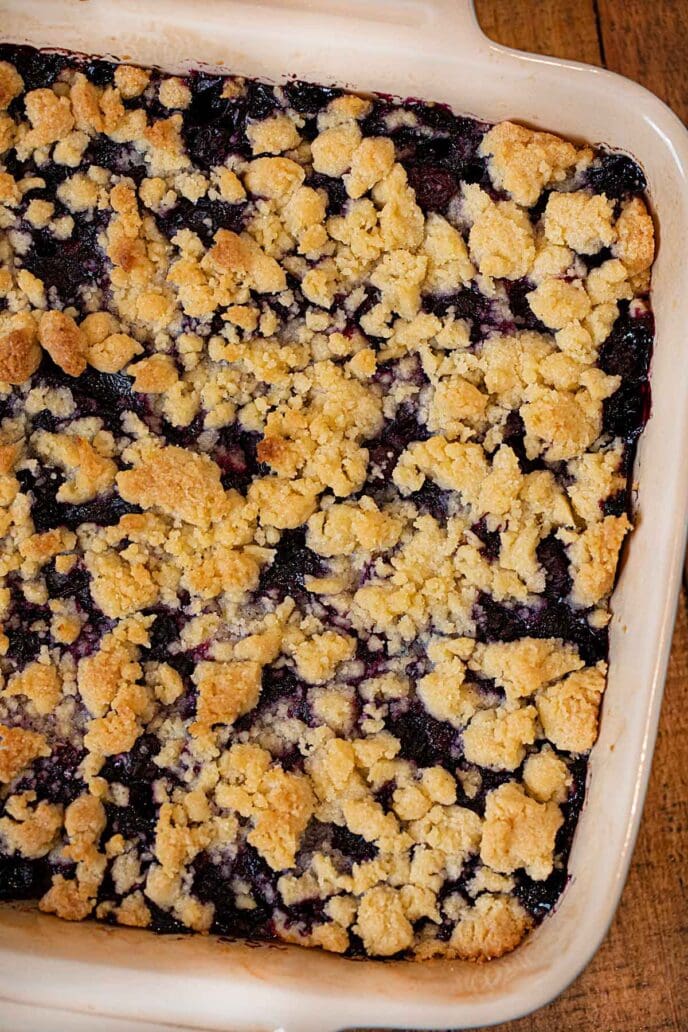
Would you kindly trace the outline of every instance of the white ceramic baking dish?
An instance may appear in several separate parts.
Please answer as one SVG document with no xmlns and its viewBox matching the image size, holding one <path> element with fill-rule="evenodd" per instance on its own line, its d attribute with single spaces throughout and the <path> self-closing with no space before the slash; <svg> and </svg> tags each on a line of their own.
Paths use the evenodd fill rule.
<svg viewBox="0 0 688 1032">
<path fill-rule="evenodd" d="M 0 38 L 120 57 L 177 71 L 201 64 L 279 81 L 287 76 L 448 102 L 457 110 L 489 120 L 509 118 L 631 151 L 645 169 L 660 230 L 660 247 L 653 279 L 657 337 L 652 373 L 653 408 L 637 460 L 637 524 L 614 600 L 610 674 L 600 738 L 593 751 L 588 797 L 570 857 L 571 880 L 555 913 L 513 954 L 483 966 L 457 962 L 358 962 L 295 947 L 249 946 L 200 937 L 177 939 L 95 925 L 70 925 L 19 906 L 0 910 L 0 1014 L 3 996 L 15 1017 L 29 1004 L 108 1016 L 119 1030 L 120 1018 L 204 1029 L 327 1032 L 353 1026 L 419 1028 L 475 1027 L 514 1018 L 545 1004 L 561 992 L 591 959 L 610 923 L 624 883 L 638 827 L 650 766 L 674 617 L 684 543 L 688 494 L 688 361 L 684 332 L 688 322 L 688 266 L 683 255 L 688 232 L 688 134 L 667 107 L 640 86 L 597 68 L 514 52 L 487 41 L 465 0 L 157 0 L 0 0 Z M 64 1016 L 53 1024 L 36 1018 L 35 1028 L 101 1027 L 96 1020 Z"/>
</svg>

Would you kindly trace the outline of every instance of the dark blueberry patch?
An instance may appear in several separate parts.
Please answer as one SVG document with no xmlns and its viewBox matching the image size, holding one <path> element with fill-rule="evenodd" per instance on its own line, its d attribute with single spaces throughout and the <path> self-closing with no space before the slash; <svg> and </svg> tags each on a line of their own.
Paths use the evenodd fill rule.
<svg viewBox="0 0 688 1032">
<path fill-rule="evenodd" d="M 126 502 L 117 494 L 106 497 L 102 497 L 77 505 L 56 502 L 50 489 L 51 485 L 50 481 L 45 481 L 43 488 L 34 487 L 35 500 L 31 509 L 31 514 L 37 533 L 61 526 L 74 530 L 82 524 L 91 523 L 101 526 L 109 526 L 116 525 L 124 515 L 143 512 L 140 507 Z"/>
<path fill-rule="evenodd" d="M 436 166 L 418 164 L 407 166 L 407 172 L 409 184 L 415 191 L 417 203 L 424 212 L 437 211 L 444 211 L 452 197 L 456 194 L 458 187 L 457 179 L 449 170 Z"/>
<path fill-rule="evenodd" d="M 55 80 L 68 63 L 68 58 L 61 54 L 40 51 L 28 46 L 18 46 L 11 44 L 2 44 L 0 48 L 0 60 L 4 60 L 14 64 L 23 79 L 26 92 L 52 85 Z"/>
<path fill-rule="evenodd" d="M 186 148 L 193 163 L 203 168 L 208 168 L 218 165 L 222 165 L 233 150 L 233 136 L 231 130 L 225 129 L 218 126 L 196 126 L 188 129 L 185 134 Z M 170 236 L 174 234 L 167 232 Z"/>
<path fill-rule="evenodd" d="M 263 119 L 269 116 L 274 110 L 277 105 L 277 101 L 275 95 L 273 87 L 261 82 L 251 81 L 247 85 L 247 113 L 250 118 L 257 120 Z"/>
<path fill-rule="evenodd" d="M 427 712 L 419 701 L 415 701 L 404 711 L 392 712 L 385 722 L 387 729 L 401 742 L 400 756 L 404 759 L 412 760 L 420 767 L 438 765 L 449 766 L 461 756 L 460 735 L 449 723 L 438 721 Z"/>
<path fill-rule="evenodd" d="M 185 925 L 170 914 L 159 907 L 146 897 L 146 905 L 151 915 L 151 921 L 148 927 L 157 934 L 165 934 L 186 935 L 190 934 L 190 929 Z"/>
<path fill-rule="evenodd" d="M 565 598 L 571 591 L 572 581 L 569 571 L 569 564 L 565 546 L 554 534 L 550 535 L 539 543 L 536 550 L 538 560 L 545 570 L 546 583 L 545 592 L 548 596 L 552 596 L 559 599 Z"/>
<path fill-rule="evenodd" d="M 329 104 L 331 100 L 341 95 L 341 90 L 331 87 L 326 87 L 298 80 L 286 83 L 283 88 L 289 104 L 292 108 L 302 114 L 315 114 Z"/>
<path fill-rule="evenodd" d="M 21 628 L 10 628 L 5 630 L 9 643 L 6 655 L 17 664 L 18 669 L 34 660 L 40 650 L 42 642 L 41 637 L 38 633 Z"/>
<path fill-rule="evenodd" d="M 273 939 L 272 922 L 274 906 L 277 898 L 276 875 L 253 847 L 244 843 L 235 859 L 216 863 L 205 853 L 198 855 L 193 866 L 193 893 L 202 902 L 212 902 L 216 908 L 212 931 L 226 936 L 253 939 Z M 236 878 L 246 880 L 251 886 L 256 906 L 249 910 L 238 908 L 235 894 L 231 887 L 231 881 Z"/>
<path fill-rule="evenodd" d="M 144 791 L 135 789 L 129 793 L 134 802 L 124 806 L 115 806 L 111 804 L 106 804 L 106 810 L 107 822 L 105 834 L 105 838 L 120 834 L 126 839 L 138 839 L 148 844 L 152 844 L 154 840 L 157 817 L 156 811 L 149 793 L 147 798 Z"/>
<path fill-rule="evenodd" d="M 501 546 L 500 531 L 488 531 L 485 517 L 484 517 L 472 526 L 471 530 L 482 543 L 481 551 L 485 559 L 491 562 L 495 561 L 499 556 Z"/>
<path fill-rule="evenodd" d="M 113 84 L 115 65 L 111 62 L 93 59 L 85 64 L 85 74 L 94 85 L 103 87 Z"/>
<path fill-rule="evenodd" d="M 490 321 L 491 309 L 491 302 L 476 288 L 463 288 L 455 293 L 444 295 L 429 295 L 424 300 L 424 306 L 425 310 L 440 317 L 445 317 L 452 309 L 457 319 L 466 319 L 471 325 L 471 340 L 475 343 L 482 339 L 482 326 Z"/>
<path fill-rule="evenodd" d="M 604 247 L 594 254 L 582 256 L 588 271 L 597 268 L 609 260 L 613 258 L 612 250 L 608 247 Z"/>
<path fill-rule="evenodd" d="M 527 294 L 534 289 L 534 285 L 530 280 L 524 278 L 517 280 L 501 280 L 506 290 L 509 304 L 514 321 L 517 327 L 541 333 L 550 333 L 548 329 L 534 314 L 527 299 Z"/>
<path fill-rule="evenodd" d="M 651 313 L 645 313 L 640 317 L 632 317 L 627 306 L 624 306 L 609 335 L 601 346 L 599 354 L 599 366 L 608 374 L 621 376 L 626 382 L 637 382 L 647 378 L 652 353 L 654 328 Z"/>
<path fill-rule="evenodd" d="M 51 873 L 48 863 L 43 860 L 31 861 L 23 858 L 0 855 L 0 900 L 5 901 L 37 899 L 44 895 L 50 887 L 51 881 Z"/>
<path fill-rule="evenodd" d="M 371 479 L 388 480 L 401 454 L 411 442 L 427 440 L 429 434 L 426 428 L 418 422 L 417 415 L 412 405 L 405 403 L 399 409 L 394 419 L 385 425 L 378 437 L 366 443 L 369 453 L 369 468 Z"/>
<path fill-rule="evenodd" d="M 146 658 L 153 661 L 162 662 L 168 661 L 170 645 L 179 641 L 180 631 L 180 618 L 178 614 L 171 612 L 162 612 L 157 614 L 149 632 L 149 640 L 150 644 Z"/>
<path fill-rule="evenodd" d="M 59 744 L 54 746 L 50 756 L 39 758 L 35 761 L 30 772 L 22 777 L 17 787 L 17 791 L 34 790 L 38 799 L 67 806 L 85 790 L 85 784 L 77 770 L 85 755 L 85 750 L 80 750 L 68 744 Z"/>
<path fill-rule="evenodd" d="M 620 516 L 629 511 L 629 502 L 627 489 L 623 489 L 610 496 L 603 504 L 603 512 L 604 516 Z"/>
<path fill-rule="evenodd" d="M 222 165 L 230 153 L 248 153 L 245 133 L 246 119 L 252 104 L 254 111 L 258 111 L 267 104 L 265 91 L 269 91 L 269 87 L 262 87 L 261 91 L 252 96 L 250 84 L 248 88 L 249 96 L 222 97 L 224 81 L 221 77 L 207 75 L 203 73 L 194 73 L 191 78 L 192 101 L 184 116 L 183 133 L 187 150 L 193 161 L 204 168 Z"/>
<path fill-rule="evenodd" d="M 408 499 L 415 504 L 420 513 L 432 515 L 438 522 L 445 524 L 448 519 L 451 493 L 439 487 L 434 481 L 426 479 L 421 489 L 411 494 Z"/>
<path fill-rule="evenodd" d="M 111 374 L 98 372 L 90 366 L 78 377 L 70 377 L 53 362 L 45 353 L 37 374 L 38 380 L 51 387 L 70 389 L 80 417 L 97 416 L 115 433 L 121 433 L 121 416 L 124 412 L 132 410 L 143 416 L 143 403 L 141 397 L 132 392 L 132 378 L 122 373 Z"/>
<path fill-rule="evenodd" d="M 181 229 L 188 229 L 196 233 L 208 248 L 212 245 L 216 234 L 221 228 L 241 233 L 245 211 L 245 205 L 210 200 L 205 196 L 194 203 L 183 197 L 179 197 L 174 207 L 156 215 L 156 221 L 161 231 L 168 239 L 172 239 Z"/>
<path fill-rule="evenodd" d="M 307 575 L 321 576 L 323 571 L 322 560 L 305 545 L 305 529 L 301 528 L 284 532 L 278 544 L 272 562 L 262 570 L 257 592 L 260 596 L 266 594 L 277 600 L 283 600 L 287 595 L 297 600 L 305 595 L 304 579 Z"/>
<path fill-rule="evenodd" d="M 328 199 L 327 208 L 329 215 L 338 215 L 342 214 L 349 198 L 344 184 L 342 179 L 328 176 L 322 173 L 312 172 L 308 177 L 305 184 L 316 190 L 322 189 L 326 191 Z"/>
<path fill-rule="evenodd" d="M 506 419 L 503 430 L 503 444 L 511 448 L 517 457 L 521 469 L 525 474 L 544 467 L 544 463 L 539 459 L 529 459 L 526 453 L 524 440 L 525 436 L 525 426 L 518 410 L 512 410 Z"/>
<path fill-rule="evenodd" d="M 378 849 L 359 835 L 351 832 L 347 827 L 323 822 L 313 819 L 309 824 L 302 838 L 297 862 L 306 861 L 313 853 L 322 852 L 339 854 L 335 859 L 340 870 L 350 870 L 353 863 L 361 863 L 375 858 Z"/>
<path fill-rule="evenodd" d="M 48 432 L 53 433 L 59 428 L 59 421 L 57 417 L 52 414 L 49 410 L 45 409 L 32 418 L 32 426 L 34 430 L 40 429 Z"/>
<path fill-rule="evenodd" d="M 257 455 L 257 446 L 261 439 L 260 434 L 244 430 L 237 423 L 222 429 L 219 434 L 218 440 L 211 453 L 213 460 L 219 465 L 222 472 L 222 483 L 225 490 L 234 489 L 244 492 L 254 478 L 267 475 L 270 471 L 269 465 L 259 462 Z"/>
<path fill-rule="evenodd" d="M 590 627 L 584 612 L 574 612 L 569 606 L 556 600 L 547 600 L 531 608 L 507 605 L 496 601 L 489 595 L 481 593 L 476 604 L 474 614 L 476 622 L 478 640 L 487 642 L 502 641 L 513 641 L 526 636 L 541 638 L 561 638 L 576 645 L 585 663 L 590 666 L 607 657 L 608 637 L 606 629 Z"/>
<path fill-rule="evenodd" d="M 203 431 L 204 416 L 200 412 L 189 425 L 183 426 L 176 426 L 170 423 L 165 419 L 160 420 L 160 436 L 164 438 L 166 444 L 194 450 L 198 438 Z M 149 423 L 156 423 L 155 419 L 151 418 Z"/>
<path fill-rule="evenodd" d="M 105 259 L 97 240 L 100 230 L 96 222 L 87 223 L 83 220 L 77 220 L 72 237 L 64 241 L 58 240 L 47 230 L 38 230 L 33 234 L 31 245 L 22 259 L 24 266 L 33 274 L 43 281 L 47 289 L 52 287 L 63 305 L 79 304 L 82 291 L 88 284 L 104 285 L 106 280 Z"/>
<path fill-rule="evenodd" d="M 639 436 L 649 416 L 650 406 L 650 395 L 649 386 L 645 380 L 639 384 L 623 383 L 615 393 L 603 402 L 603 428 L 606 433 L 623 438 L 628 441 L 633 441 Z"/>
<path fill-rule="evenodd" d="M 100 772 L 100 776 L 111 782 L 117 782 L 130 787 L 134 786 L 138 783 L 149 785 L 161 776 L 161 770 L 153 761 L 156 755 L 160 752 L 161 744 L 157 737 L 151 734 L 144 734 L 139 737 L 130 751 L 109 757 Z"/>
<path fill-rule="evenodd" d="M 97 165 L 110 169 L 134 179 L 137 184 L 145 177 L 147 168 L 143 155 L 130 144 L 117 142 L 100 133 L 91 140 L 82 158 L 82 167 L 87 168 L 93 165 Z"/>
<path fill-rule="evenodd" d="M 263 671 L 260 697 L 257 706 L 249 713 L 237 720 L 234 726 L 237 735 L 249 730 L 257 720 L 261 720 L 270 709 L 280 704 L 286 717 L 309 723 L 311 715 L 308 699 L 308 686 L 298 678 L 290 667 L 268 666 Z M 273 749 L 273 754 L 278 758 L 284 770 L 302 769 L 303 765 L 303 755 L 297 747 L 291 746 L 279 750 Z"/>
<path fill-rule="evenodd" d="M 536 203 L 530 208 L 528 213 L 530 219 L 533 224 L 536 224 L 544 214 L 550 197 L 553 191 L 545 188 L 541 193 Z"/>
<path fill-rule="evenodd" d="M 604 193 L 609 199 L 624 199 L 642 192 L 646 189 L 647 184 L 645 176 L 641 168 L 633 159 L 626 155 L 602 150 L 600 155 L 587 170 L 587 180 L 589 185 L 595 192 Z"/>
<path fill-rule="evenodd" d="M 565 867 L 559 867 L 554 869 L 551 875 L 543 881 L 535 881 L 523 872 L 519 873 L 516 879 L 515 895 L 534 919 L 538 922 L 552 911 L 567 882 L 567 873 Z"/>
</svg>

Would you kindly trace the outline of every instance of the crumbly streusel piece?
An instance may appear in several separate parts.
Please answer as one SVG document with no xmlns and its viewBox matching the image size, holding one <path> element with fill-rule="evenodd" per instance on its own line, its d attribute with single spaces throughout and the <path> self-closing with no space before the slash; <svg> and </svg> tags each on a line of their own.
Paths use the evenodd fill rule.
<svg viewBox="0 0 688 1032">
<path fill-rule="evenodd" d="M 361 97 L 301 82 L 280 86 L 198 72 L 186 77 L 2 46 L 0 78 L 0 897 L 38 898 L 43 911 L 162 931 L 184 929 L 318 946 L 338 953 L 487 960 L 512 950 L 555 903 L 566 882 L 567 853 L 585 789 L 586 757 L 595 740 L 607 669 L 607 622 L 619 550 L 630 527 L 628 477 L 647 408 L 652 319 L 647 296 L 654 244 L 641 171 L 631 159 L 507 122 L 490 127 L 435 105 Z"/>
</svg>

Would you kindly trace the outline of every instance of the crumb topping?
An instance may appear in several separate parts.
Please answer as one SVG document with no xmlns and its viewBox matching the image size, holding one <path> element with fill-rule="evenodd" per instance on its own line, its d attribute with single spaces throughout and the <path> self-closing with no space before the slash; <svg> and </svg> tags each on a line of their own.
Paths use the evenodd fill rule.
<svg viewBox="0 0 688 1032">
<path fill-rule="evenodd" d="M 187 77 L 2 46 L 0 61 L 0 873 L 65 920 L 95 918 L 132 927 L 270 938 L 355 956 L 490 959 L 515 948 L 559 894 L 606 681 L 609 604 L 622 542 L 630 529 L 628 476 L 647 408 L 652 319 L 647 296 L 655 233 L 632 160 L 507 122 L 492 127 L 418 101 L 399 102 L 295 82 L 279 86 L 198 72 Z"/>
</svg>

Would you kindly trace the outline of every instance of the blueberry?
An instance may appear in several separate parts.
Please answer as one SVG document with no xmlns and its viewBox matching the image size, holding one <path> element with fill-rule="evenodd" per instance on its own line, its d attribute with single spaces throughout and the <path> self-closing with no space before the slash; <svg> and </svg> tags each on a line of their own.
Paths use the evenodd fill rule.
<svg viewBox="0 0 688 1032">
<path fill-rule="evenodd" d="M 613 254 L 610 247 L 602 247 L 597 253 L 590 255 L 582 256 L 588 271 L 598 267 L 613 258 Z"/>
<path fill-rule="evenodd" d="M 414 189 L 417 202 L 424 212 L 445 210 L 449 202 L 458 190 L 458 182 L 454 175 L 448 170 L 437 166 L 414 164 L 407 167 L 409 185 Z"/>
<path fill-rule="evenodd" d="M 98 165 L 112 170 L 120 174 L 133 178 L 138 185 L 145 176 L 147 169 L 143 155 L 130 144 L 117 142 L 103 134 L 99 134 L 92 138 L 82 158 L 82 166 L 87 168 L 93 165 Z"/>
<path fill-rule="evenodd" d="M 460 757 L 461 751 L 459 733 L 448 723 L 436 720 L 427 712 L 419 701 L 413 701 L 406 710 L 391 714 L 386 719 L 386 728 L 401 742 L 400 757 L 414 762 L 420 767 L 439 765 L 446 766 Z"/>
<path fill-rule="evenodd" d="M 481 592 L 476 603 L 474 617 L 476 621 L 478 640 L 487 642 L 502 641 L 514 641 L 525 634 L 524 623 L 519 610 L 495 601 L 491 596 Z"/>
<path fill-rule="evenodd" d="M 95 223 L 86 223 L 81 219 L 75 222 L 75 228 L 71 238 L 59 241 L 47 231 L 40 230 L 33 233 L 30 246 L 22 259 L 25 268 L 44 282 L 46 289 L 52 288 L 64 306 L 74 304 L 78 307 L 83 289 L 89 284 L 101 284 L 106 281 L 105 258 L 97 242 L 98 229 Z"/>
<path fill-rule="evenodd" d="M 341 215 L 348 201 L 348 196 L 345 185 L 342 179 L 328 176 L 321 173 L 312 172 L 308 177 L 305 184 L 316 190 L 322 189 L 326 191 L 328 198 L 327 210 L 329 215 Z"/>
<path fill-rule="evenodd" d="M 502 281 L 506 290 L 510 308 L 514 322 L 518 328 L 541 333 L 549 333 L 548 328 L 536 317 L 531 308 L 526 295 L 534 289 L 534 284 L 526 278 L 515 280 L 506 280 Z"/>
<path fill-rule="evenodd" d="M 0 855 L 0 901 L 10 901 L 28 899 L 38 899 L 49 889 L 51 882 L 51 876 L 49 867 L 46 861 L 41 860 L 35 861 L 28 860 L 18 857 L 11 857 Z"/>
<path fill-rule="evenodd" d="M 276 600 L 283 600 L 287 595 L 297 600 L 305 598 L 307 594 L 304 585 L 304 580 L 307 575 L 318 576 L 322 575 L 323 569 L 322 560 L 305 545 L 305 529 L 301 528 L 284 532 L 277 546 L 274 558 L 270 564 L 263 569 L 257 591 L 258 595 L 268 595 Z"/>
<path fill-rule="evenodd" d="M 226 490 L 235 489 L 244 492 L 254 478 L 269 474 L 269 466 L 259 461 L 257 449 L 261 438 L 258 433 L 243 430 L 239 424 L 234 424 L 221 430 L 216 444 L 211 453 L 212 457 L 222 470 L 222 484 Z"/>
<path fill-rule="evenodd" d="M 223 123 L 230 124 L 232 119 L 232 111 L 236 101 L 222 96 L 226 78 L 209 74 L 196 72 L 191 75 L 189 82 L 192 93 L 191 103 L 184 116 L 185 123 L 192 125 L 211 125 Z"/>
<path fill-rule="evenodd" d="M 513 410 L 508 415 L 503 428 L 503 444 L 511 448 L 518 460 L 521 469 L 525 474 L 546 467 L 541 459 L 528 459 L 525 448 L 525 428 L 522 418 L 517 410 Z"/>
<path fill-rule="evenodd" d="M 198 235 L 207 247 L 212 246 L 217 231 L 224 228 L 238 233 L 243 229 L 246 205 L 242 204 L 231 204 L 221 201 L 213 201 L 205 197 L 194 203 L 186 198 L 179 197 L 174 207 L 156 215 L 156 221 L 160 230 L 170 240 L 182 229 L 189 229 Z M 217 161 L 213 159 L 211 164 L 221 164 L 223 159 Z"/>
<path fill-rule="evenodd" d="M 35 488 L 36 499 L 32 505 L 31 514 L 36 530 L 40 533 L 59 526 L 64 526 L 74 531 L 83 523 L 93 523 L 101 527 L 116 525 L 124 515 L 143 512 L 141 507 L 128 503 L 117 494 L 97 498 L 91 501 L 76 505 L 58 503 Z"/>
<path fill-rule="evenodd" d="M 628 493 L 626 489 L 622 489 L 615 493 L 605 500 L 602 507 L 604 516 L 620 516 L 629 512 Z"/>
<path fill-rule="evenodd" d="M 148 927 L 157 934 L 164 934 L 187 935 L 191 933 L 189 927 L 155 904 L 148 898 L 146 898 L 146 905 L 151 915 L 151 920 Z"/>
<path fill-rule="evenodd" d="M 149 640 L 150 644 L 146 659 L 165 663 L 168 659 L 170 645 L 179 641 L 180 631 L 180 618 L 178 614 L 171 612 L 163 612 L 157 614 L 149 632 Z"/>
<path fill-rule="evenodd" d="M 465 762 L 461 765 L 464 770 L 479 774 L 480 778 L 480 789 L 472 799 L 468 799 L 463 803 L 483 816 L 488 794 L 518 776 L 518 773 L 501 770 L 495 770 L 485 767 L 479 767 Z"/>
<path fill-rule="evenodd" d="M 248 729 L 257 717 L 262 714 L 268 709 L 275 706 L 279 703 L 285 703 L 287 716 L 307 722 L 310 716 L 307 700 L 307 687 L 289 667 L 266 666 L 263 671 L 261 691 L 258 707 L 242 718 L 243 722 L 237 723 L 237 730 Z"/>
<path fill-rule="evenodd" d="M 167 421 L 166 419 L 162 419 L 160 426 L 160 436 L 164 438 L 166 444 L 180 447 L 192 450 L 197 443 L 198 438 L 204 429 L 204 414 L 200 413 L 186 426 L 175 426 Z"/>
<path fill-rule="evenodd" d="M 420 489 L 409 496 L 409 500 L 414 503 L 419 512 L 433 516 L 436 520 L 444 525 L 448 519 L 451 496 L 449 492 L 439 487 L 434 481 L 427 479 Z"/>
<path fill-rule="evenodd" d="M 302 81 L 296 80 L 286 84 L 283 88 L 289 104 L 292 108 L 302 114 L 314 114 L 325 107 L 332 100 L 341 94 L 342 90 L 320 86 Z"/>
<path fill-rule="evenodd" d="M 374 859 L 377 854 L 377 849 L 373 843 L 368 842 L 360 835 L 354 833 L 344 826 L 331 825 L 330 845 L 332 849 L 341 853 L 343 858 L 351 863 L 362 863 Z"/>
<path fill-rule="evenodd" d="M 569 571 L 569 562 L 564 544 L 553 533 L 538 543 L 536 551 L 538 562 L 544 567 L 546 579 L 545 594 L 560 599 L 565 598 L 571 591 L 572 581 Z"/>
<path fill-rule="evenodd" d="M 587 180 L 590 187 L 597 193 L 604 193 L 609 199 L 621 199 L 636 195 L 644 191 L 647 185 L 646 177 L 638 164 L 631 158 L 624 154 L 606 151 L 602 151 L 587 171 Z"/>
<path fill-rule="evenodd" d="M 547 879 L 540 881 L 533 880 L 522 871 L 516 877 L 515 895 L 537 923 L 552 911 L 568 880 L 566 868 L 555 868 L 552 873 Z"/>
<path fill-rule="evenodd" d="M 224 128 L 217 126 L 203 126 L 189 127 L 185 134 L 186 148 L 193 163 L 203 168 L 223 165 L 228 156 L 232 153 L 233 145 L 233 132 L 231 128 Z"/>
<path fill-rule="evenodd" d="M 650 390 L 647 381 L 642 381 L 638 384 L 630 383 L 623 383 L 615 393 L 603 401 L 603 428 L 606 433 L 619 437 L 631 442 L 637 439 L 649 417 L 650 405 Z"/>
<path fill-rule="evenodd" d="M 449 106 L 445 104 L 424 102 L 411 100 L 408 105 L 414 110 L 418 117 L 425 125 L 437 130 L 448 132 L 454 131 L 458 120 Z"/>
<path fill-rule="evenodd" d="M 131 787 L 139 783 L 150 787 L 155 780 L 161 777 L 161 770 L 153 761 L 161 749 L 161 742 L 154 734 L 143 734 L 137 740 L 129 752 L 114 755 L 108 758 L 100 772 L 100 776 L 112 782 L 117 782 Z"/>
<path fill-rule="evenodd" d="M 492 310 L 491 302 L 477 288 L 469 287 L 446 295 L 428 295 L 424 300 L 424 306 L 427 311 L 442 318 L 453 309 L 456 319 L 465 319 L 471 323 L 470 337 L 474 343 L 482 339 L 484 325 L 489 322 Z"/>
<path fill-rule="evenodd" d="M 278 103 L 273 88 L 267 84 L 256 81 L 249 81 L 247 84 L 247 113 L 250 118 L 259 120 L 265 118 L 272 113 Z"/>
<path fill-rule="evenodd" d="M 600 367 L 610 375 L 617 375 L 627 382 L 636 382 L 647 378 L 652 353 L 654 334 L 653 319 L 651 313 L 645 313 L 640 317 L 632 317 L 628 310 L 628 306 L 624 306 L 611 331 L 601 346 L 598 359 Z"/>
<path fill-rule="evenodd" d="M 4 629 L 9 641 L 6 656 L 10 659 L 14 660 L 18 667 L 22 667 L 35 659 L 42 645 L 42 640 L 40 634 L 21 628 Z"/>
<path fill-rule="evenodd" d="M 369 468 L 373 479 L 387 481 L 391 475 L 400 455 L 412 441 L 426 441 L 430 432 L 418 422 L 416 411 L 409 403 L 400 406 L 394 419 L 385 425 L 378 437 L 366 443 L 369 453 Z"/>
<path fill-rule="evenodd" d="M 39 799 L 66 806 L 85 791 L 85 784 L 78 772 L 78 768 L 85 755 L 85 751 L 65 743 L 55 745 L 50 756 L 36 759 L 30 772 L 23 776 L 17 787 L 18 791 L 33 790 Z"/>
<path fill-rule="evenodd" d="M 484 517 L 476 523 L 471 526 L 471 530 L 482 543 L 481 551 L 485 559 L 490 562 L 495 561 L 499 556 L 501 545 L 501 541 L 499 531 L 488 531 L 485 518 Z"/>
<path fill-rule="evenodd" d="M 115 65 L 108 61 L 92 59 L 85 66 L 85 73 L 89 80 L 97 86 L 105 87 L 112 84 L 114 76 Z"/>
<path fill-rule="evenodd" d="M 236 859 L 216 864 L 206 853 L 201 853 L 194 862 L 192 892 L 202 902 L 213 902 L 215 909 L 213 932 L 233 937 L 253 939 L 271 939 L 275 937 L 272 922 L 275 903 L 278 897 L 276 886 L 276 876 L 253 847 L 246 843 L 241 846 Z M 244 880 L 250 884 L 256 906 L 247 910 L 237 906 L 236 896 L 231 886 L 232 879 Z"/>
<path fill-rule="evenodd" d="M 10 44 L 2 44 L 0 48 L 0 59 L 8 62 L 14 65 L 23 79 L 26 92 L 51 86 L 60 73 L 66 66 L 68 62 L 67 57 L 61 54 L 40 51 L 28 46 L 18 46 Z"/>
</svg>

